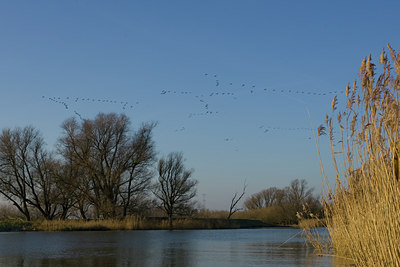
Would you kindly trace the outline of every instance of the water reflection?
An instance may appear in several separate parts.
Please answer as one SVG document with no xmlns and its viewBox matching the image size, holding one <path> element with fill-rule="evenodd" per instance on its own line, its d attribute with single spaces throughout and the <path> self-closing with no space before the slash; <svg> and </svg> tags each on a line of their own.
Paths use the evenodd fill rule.
<svg viewBox="0 0 400 267">
<path fill-rule="evenodd" d="M 307 247 L 301 237 L 297 236 L 283 243 L 300 231 L 296 229 L 277 229 L 230 230 L 158 231 L 63 232 L 55 233 L 32 232 L 18 233 L 0 233 L 0 266 L 132 266 L 281 266 L 325 266 L 333 263 L 329 257 L 319 257 L 314 254 L 312 249 Z"/>
</svg>

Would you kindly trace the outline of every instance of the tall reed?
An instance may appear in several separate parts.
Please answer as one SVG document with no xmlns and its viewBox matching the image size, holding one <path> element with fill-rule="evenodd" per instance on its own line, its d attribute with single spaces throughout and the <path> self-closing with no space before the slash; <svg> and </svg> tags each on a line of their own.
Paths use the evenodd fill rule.
<svg viewBox="0 0 400 267">
<path fill-rule="evenodd" d="M 356 266 L 400 266 L 400 160 L 399 156 L 400 150 L 400 55 L 388 45 L 389 58 L 384 48 L 380 57 L 381 70 L 378 75 L 370 56 L 362 61 L 360 69 L 360 87 L 355 81 L 352 86 L 348 85 L 345 92 L 347 99 L 346 108 L 341 112 L 336 112 L 337 104 L 337 98 L 333 98 L 332 105 L 333 115 L 326 118 L 326 128 L 321 125 L 317 132 L 322 133 L 327 129 L 331 146 L 332 159 L 336 172 L 336 180 L 335 187 L 330 186 L 324 174 L 324 190 L 323 197 L 326 222 L 330 235 L 330 242 L 336 256 L 351 259 Z"/>
</svg>

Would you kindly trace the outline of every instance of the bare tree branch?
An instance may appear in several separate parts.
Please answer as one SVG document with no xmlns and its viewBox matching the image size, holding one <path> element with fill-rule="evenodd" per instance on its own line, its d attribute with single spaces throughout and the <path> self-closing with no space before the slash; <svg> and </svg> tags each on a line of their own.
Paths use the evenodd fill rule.
<svg viewBox="0 0 400 267">
<path fill-rule="evenodd" d="M 238 195 L 238 191 L 237 193 L 236 191 L 231 201 L 229 212 L 227 219 L 230 220 L 232 215 L 241 209 L 236 207 L 238 203 L 243 197 L 245 194 L 245 193 L 247 186 L 246 180 L 245 179 L 243 186 L 242 194 Z"/>
</svg>

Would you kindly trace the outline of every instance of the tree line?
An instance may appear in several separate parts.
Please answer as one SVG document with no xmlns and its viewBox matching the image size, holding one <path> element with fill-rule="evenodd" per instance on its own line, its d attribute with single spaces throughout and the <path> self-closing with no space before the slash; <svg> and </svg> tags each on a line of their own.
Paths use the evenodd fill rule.
<svg viewBox="0 0 400 267">
<path fill-rule="evenodd" d="M 313 194 L 313 188 L 309 188 L 305 179 L 295 179 L 290 184 L 290 185 L 283 188 L 270 187 L 252 195 L 245 200 L 244 205 L 247 210 L 252 210 L 268 208 L 273 208 L 278 221 L 275 222 L 277 223 L 289 225 L 298 223 L 299 219 L 299 214 L 302 213 L 304 217 L 308 214 L 320 215 L 322 212 L 322 206 L 319 200 Z"/>
<path fill-rule="evenodd" d="M 193 170 L 185 169 L 182 153 L 173 152 L 157 160 L 152 131 L 157 124 L 152 122 L 144 123 L 135 131 L 130 127 L 130 120 L 125 114 L 100 113 L 93 119 L 78 121 L 73 117 L 62 122 L 62 132 L 53 151 L 48 150 L 40 131 L 31 126 L 11 129 L 3 129 L 0 138 L 0 194 L 20 212 L 27 220 L 31 220 L 34 213 L 48 220 L 57 218 L 64 219 L 72 217 L 86 219 L 111 218 L 122 218 L 132 214 L 142 213 L 156 207 L 160 207 L 172 222 L 173 215 L 190 212 L 194 205 L 192 200 L 196 194 L 197 180 L 192 178 Z M 159 179 L 153 182 L 156 171 Z"/>
</svg>

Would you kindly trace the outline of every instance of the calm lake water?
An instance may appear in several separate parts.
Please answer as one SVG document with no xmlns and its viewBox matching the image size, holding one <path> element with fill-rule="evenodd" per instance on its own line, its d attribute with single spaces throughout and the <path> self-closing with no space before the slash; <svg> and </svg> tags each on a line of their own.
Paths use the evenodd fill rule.
<svg viewBox="0 0 400 267">
<path fill-rule="evenodd" d="M 285 229 L 271 228 L 266 229 L 210 230 L 140 231 L 72 232 L 22 232 L 0 233 L 0 266 L 73 266 L 77 267 L 90 266 L 330 266 L 333 260 L 329 257 L 319 257 L 313 253 L 313 249 L 306 246 L 299 229 Z"/>
</svg>

